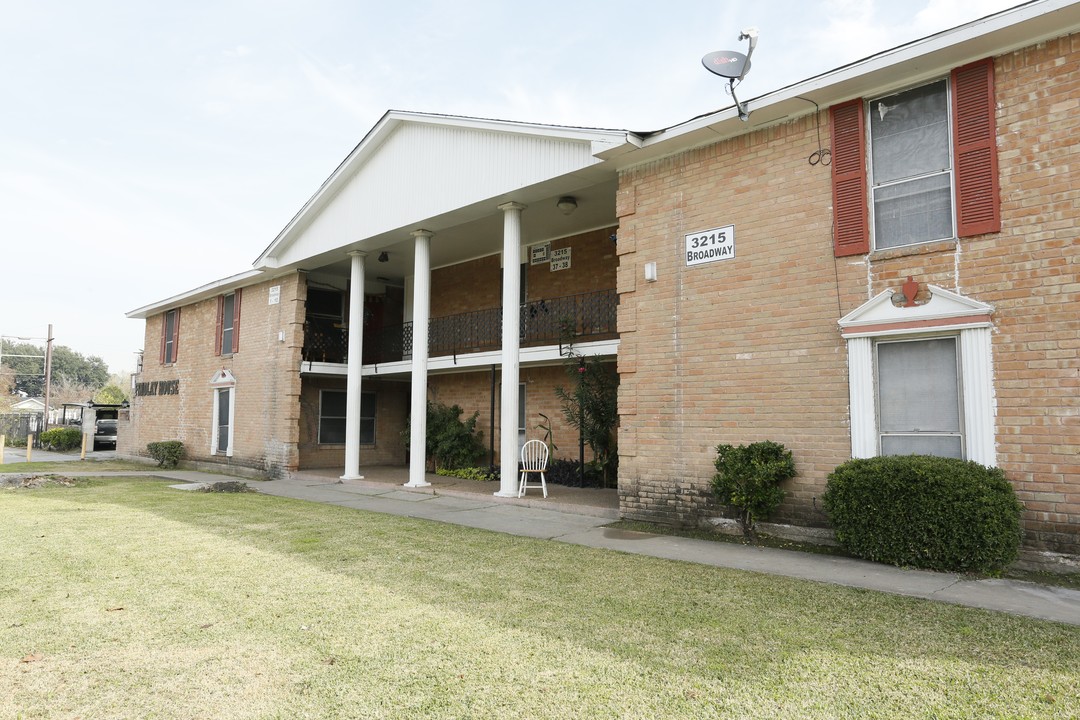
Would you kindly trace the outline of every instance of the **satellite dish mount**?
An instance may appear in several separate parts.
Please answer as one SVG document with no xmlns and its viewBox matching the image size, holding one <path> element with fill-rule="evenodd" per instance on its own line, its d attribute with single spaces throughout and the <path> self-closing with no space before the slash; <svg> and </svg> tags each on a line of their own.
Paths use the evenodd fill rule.
<svg viewBox="0 0 1080 720">
<path fill-rule="evenodd" d="M 757 44 L 758 32 L 757 27 L 751 27 L 741 31 L 738 40 L 749 40 L 749 46 L 746 55 L 735 51 L 722 50 L 709 53 L 702 58 L 702 64 L 709 71 L 729 80 L 729 92 L 734 100 L 740 117 L 744 121 L 748 121 L 749 113 L 746 103 L 740 102 L 735 94 L 735 88 L 749 72 L 751 65 L 750 58 Z"/>
</svg>

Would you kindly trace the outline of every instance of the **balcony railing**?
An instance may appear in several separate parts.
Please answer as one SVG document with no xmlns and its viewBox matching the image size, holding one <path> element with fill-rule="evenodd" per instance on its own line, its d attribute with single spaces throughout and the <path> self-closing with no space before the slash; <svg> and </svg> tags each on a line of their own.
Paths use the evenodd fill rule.
<svg viewBox="0 0 1080 720">
<path fill-rule="evenodd" d="M 568 341 L 599 340 L 617 337 L 616 320 L 617 292 L 613 289 L 558 298 L 533 301 L 520 305 L 520 344 L 524 347 L 559 344 Z M 483 310 L 431 319 L 429 323 L 429 357 L 435 357 L 497 350 L 501 347 L 502 331 L 502 308 L 491 308 Z M 309 319 L 305 327 L 304 361 L 347 363 L 347 330 L 333 323 Z M 411 358 L 413 342 L 412 322 L 390 326 L 364 336 L 364 364 L 394 362 Z"/>
</svg>

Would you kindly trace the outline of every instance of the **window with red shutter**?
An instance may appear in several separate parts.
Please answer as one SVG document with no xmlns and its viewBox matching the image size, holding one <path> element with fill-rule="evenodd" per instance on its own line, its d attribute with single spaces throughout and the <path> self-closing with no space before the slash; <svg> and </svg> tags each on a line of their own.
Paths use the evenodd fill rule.
<svg viewBox="0 0 1080 720">
<path fill-rule="evenodd" d="M 837 257 L 867 253 L 871 247 L 870 217 L 873 221 L 872 246 L 878 250 L 999 231 L 1001 227 L 995 121 L 993 60 L 987 59 L 954 70 L 948 78 L 865 102 L 859 99 L 829 108 L 832 133 L 834 225 L 834 251 Z"/>
</svg>

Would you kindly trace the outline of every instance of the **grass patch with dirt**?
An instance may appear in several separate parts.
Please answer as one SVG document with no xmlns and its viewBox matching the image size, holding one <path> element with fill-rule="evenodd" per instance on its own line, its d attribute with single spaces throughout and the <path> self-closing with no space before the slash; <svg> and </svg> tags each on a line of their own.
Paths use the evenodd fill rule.
<svg viewBox="0 0 1080 720">
<path fill-rule="evenodd" d="M 867 718 L 1080 717 L 1080 628 L 874 592 L 637 556 L 250 493 L 194 493 L 171 490 L 161 481 L 124 478 L 82 487 L 51 486 L 0 493 L 4 549 L 0 556 L 0 718 L 109 717 L 191 718 L 476 717 L 494 718 L 669 717 Z"/>
<path fill-rule="evenodd" d="M 90 459 L 74 461 L 42 461 L 6 463 L 0 464 L 0 474 L 54 472 L 70 475 L 77 475 L 81 472 L 87 472 L 138 471 L 147 472 L 153 467 L 146 464 L 130 461 L 110 459 L 106 460 L 95 460 Z"/>
</svg>

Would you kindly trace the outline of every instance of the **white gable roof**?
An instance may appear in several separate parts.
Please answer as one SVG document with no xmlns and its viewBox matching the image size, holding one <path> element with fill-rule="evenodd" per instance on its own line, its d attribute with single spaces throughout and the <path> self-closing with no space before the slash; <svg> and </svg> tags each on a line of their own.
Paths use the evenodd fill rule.
<svg viewBox="0 0 1080 720">
<path fill-rule="evenodd" d="M 626 131 L 594 130 L 392 111 L 388 112 L 255 262 L 256 267 L 284 267 L 330 252 L 346 249 L 375 249 L 387 233 L 404 232 L 422 227 L 433 230 L 432 221 L 453 214 L 456 222 L 473 218 L 468 208 L 483 202 L 473 215 L 492 214 L 492 199 L 509 198 L 524 189 L 598 165 L 597 154 L 636 141 Z"/>
</svg>

